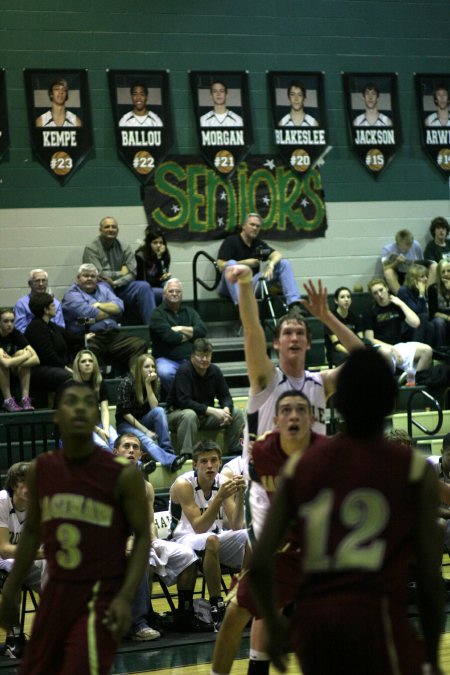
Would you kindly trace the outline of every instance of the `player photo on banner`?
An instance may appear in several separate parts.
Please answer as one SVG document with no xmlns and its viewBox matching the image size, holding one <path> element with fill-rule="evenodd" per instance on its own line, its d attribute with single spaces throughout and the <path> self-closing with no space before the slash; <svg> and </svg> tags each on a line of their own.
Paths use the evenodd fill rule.
<svg viewBox="0 0 450 675">
<path fill-rule="evenodd" d="M 327 148 L 328 142 L 325 115 L 324 88 L 324 73 L 274 72 L 267 73 L 274 128 L 274 140 L 280 154 L 288 165 L 295 171 L 301 174 L 314 167 Z"/>
<path fill-rule="evenodd" d="M 247 72 L 214 72 L 197 71 L 189 73 L 200 148 L 203 156 L 216 171 L 223 176 L 230 176 L 247 155 L 253 143 L 253 137 L 249 102 L 248 77 Z"/>
<path fill-rule="evenodd" d="M 26 69 L 24 73 L 31 141 L 33 152 L 47 169 L 63 186 L 87 158 L 93 147 L 93 139 L 88 87 L 87 70 L 52 69 L 48 70 Z"/>
<path fill-rule="evenodd" d="M 0 69 L 0 160 L 2 159 L 9 147 L 9 131 L 7 110 L 6 89 L 6 73 L 4 69 Z"/>
<path fill-rule="evenodd" d="M 108 70 L 108 76 L 111 102 L 116 135 L 117 153 L 143 185 L 147 182 L 158 165 L 165 157 L 172 147 L 173 137 L 169 90 L 169 77 L 167 71 L 138 71 Z"/>
<path fill-rule="evenodd" d="M 450 74 L 414 74 L 422 144 L 426 153 L 437 167 L 444 175 L 448 176 L 450 171 L 450 125 L 449 108 Z"/>
<path fill-rule="evenodd" d="M 348 126 L 354 150 L 360 160 L 366 168 L 374 177 L 378 177 L 392 159 L 397 151 L 401 146 L 401 131 L 399 111 L 396 73 L 342 73 Z"/>
</svg>

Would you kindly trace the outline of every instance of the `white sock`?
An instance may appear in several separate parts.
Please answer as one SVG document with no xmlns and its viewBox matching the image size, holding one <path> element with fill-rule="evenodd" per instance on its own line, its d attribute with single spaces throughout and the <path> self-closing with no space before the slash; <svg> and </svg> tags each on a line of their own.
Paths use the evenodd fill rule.
<svg viewBox="0 0 450 675">
<path fill-rule="evenodd" d="M 268 653 L 262 652 L 254 649 L 250 649 L 250 654 L 249 656 L 250 660 L 257 661 L 269 661 L 270 659 Z"/>
</svg>

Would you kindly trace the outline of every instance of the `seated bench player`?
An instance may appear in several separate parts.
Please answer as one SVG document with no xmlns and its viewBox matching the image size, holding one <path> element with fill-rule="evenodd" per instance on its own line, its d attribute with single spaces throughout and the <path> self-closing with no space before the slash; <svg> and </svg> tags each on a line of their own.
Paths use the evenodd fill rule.
<svg viewBox="0 0 450 675">
<path fill-rule="evenodd" d="M 215 442 L 206 440 L 196 444 L 193 450 L 193 470 L 180 475 L 170 488 L 170 501 L 169 508 L 172 519 L 171 525 L 172 537 L 175 541 L 191 546 L 202 559 L 203 571 L 209 593 L 209 598 L 214 626 L 217 630 L 225 612 L 225 606 L 221 593 L 221 563 L 239 569 L 243 563 L 247 534 L 245 529 L 240 529 L 242 524 L 245 481 L 242 476 L 235 476 L 231 481 L 219 474 L 222 454 L 221 450 Z M 223 530 L 223 519 L 225 513 L 231 530 Z"/>
</svg>

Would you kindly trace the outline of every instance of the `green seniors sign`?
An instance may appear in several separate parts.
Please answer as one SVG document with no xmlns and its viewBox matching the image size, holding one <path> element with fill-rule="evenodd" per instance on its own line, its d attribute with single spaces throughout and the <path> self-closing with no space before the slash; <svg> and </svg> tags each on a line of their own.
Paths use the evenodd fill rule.
<svg viewBox="0 0 450 675">
<path fill-rule="evenodd" d="M 317 170 L 313 170 L 303 177 L 297 176 L 280 160 L 262 156 L 252 156 L 240 164 L 232 178 L 221 177 L 217 172 L 206 165 L 197 157 L 175 157 L 162 162 L 155 173 L 154 181 L 143 189 L 145 209 L 149 225 L 163 230 L 171 241 L 220 239 L 231 232 L 242 223 L 247 213 L 258 212 L 263 220 L 263 233 L 265 238 L 282 240 L 323 237 L 327 229 L 326 210 L 321 175 Z"/>
</svg>

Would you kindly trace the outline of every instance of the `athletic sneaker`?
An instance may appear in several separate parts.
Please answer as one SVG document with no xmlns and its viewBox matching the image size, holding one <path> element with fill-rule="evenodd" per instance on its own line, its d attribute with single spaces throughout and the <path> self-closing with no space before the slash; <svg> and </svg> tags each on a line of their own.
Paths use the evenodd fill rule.
<svg viewBox="0 0 450 675">
<path fill-rule="evenodd" d="M 6 637 L 4 650 L 3 655 L 13 659 L 18 659 L 22 658 L 24 649 L 26 644 L 26 639 L 24 633 L 20 633 L 16 635 L 10 635 Z"/>
<path fill-rule="evenodd" d="M 21 401 L 21 406 L 24 411 L 34 411 L 35 409 L 33 405 L 32 404 L 31 398 L 27 396 L 28 397 L 23 397 Z"/>
<path fill-rule="evenodd" d="M 140 629 L 131 635 L 131 641 L 149 641 L 154 640 L 162 636 L 161 635 L 160 632 L 148 626 L 147 626 Z"/>
<path fill-rule="evenodd" d="M 217 605 L 211 605 L 211 614 L 214 630 L 214 632 L 218 632 L 224 617 L 226 608 L 224 602 L 218 602 Z"/>
<path fill-rule="evenodd" d="M 10 398 L 5 399 L 3 403 L 3 408 L 6 412 L 10 412 L 13 413 L 22 411 L 24 409 L 19 405 L 17 403 L 14 397 L 10 397 Z"/>
<path fill-rule="evenodd" d="M 192 633 L 211 632 L 215 629 L 211 622 L 207 622 L 195 615 L 193 609 L 191 610 L 177 610 L 175 620 L 175 628 L 178 632 L 187 633 Z"/>
</svg>

